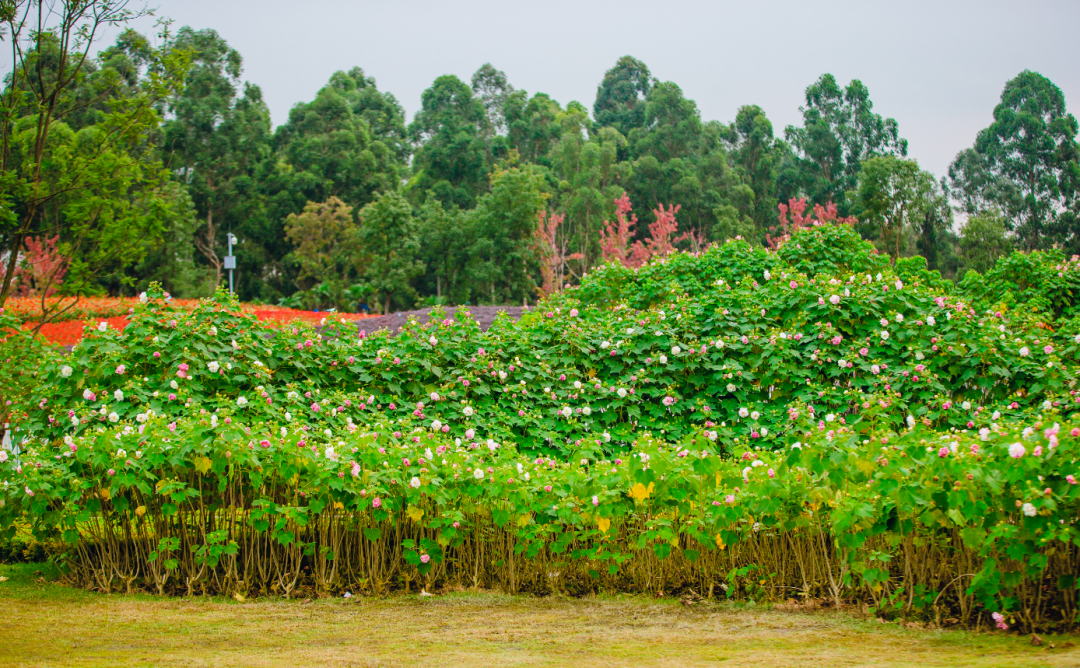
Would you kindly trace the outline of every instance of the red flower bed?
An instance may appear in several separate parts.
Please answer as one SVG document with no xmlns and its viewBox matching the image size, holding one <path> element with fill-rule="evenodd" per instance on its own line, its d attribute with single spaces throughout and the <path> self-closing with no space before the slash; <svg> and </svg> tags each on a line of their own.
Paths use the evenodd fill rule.
<svg viewBox="0 0 1080 668">
<path fill-rule="evenodd" d="M 67 309 L 59 317 L 57 322 L 72 321 L 88 321 L 92 319 L 104 319 L 127 314 L 140 303 L 137 297 L 82 297 L 76 302 L 72 297 L 50 297 L 45 300 L 46 308 L 51 310 L 55 308 Z M 33 322 L 41 317 L 42 305 L 40 297 L 13 297 L 8 299 L 4 306 L 5 311 L 25 322 Z M 185 310 L 193 310 L 199 303 L 199 299 L 173 299 L 170 304 Z"/>
<path fill-rule="evenodd" d="M 96 317 L 86 320 L 73 320 L 46 323 L 40 331 L 41 336 L 48 341 L 65 346 L 72 346 L 82 340 L 84 326 L 97 327 L 102 322 L 107 322 L 109 328 L 122 330 L 129 323 L 127 315 L 114 315 L 107 317 Z M 283 324 L 300 320 L 317 323 L 333 314 L 325 312 L 317 312 L 303 311 L 285 308 L 263 307 L 256 305 L 244 305 L 244 310 L 252 313 L 259 321 L 270 321 Z M 358 314 L 340 314 L 347 319 L 365 318 L 374 316 Z M 29 330 L 34 327 L 35 322 L 26 322 L 22 328 Z M 196 303 L 198 300 L 184 300 Z"/>
<path fill-rule="evenodd" d="M 109 328 L 122 330 L 129 322 L 126 316 L 114 316 L 90 322 L 78 321 L 51 322 L 44 325 L 40 331 L 40 335 L 45 339 L 51 342 L 67 346 L 74 345 L 82 340 L 85 326 L 96 327 L 101 322 L 107 322 Z M 34 323 L 24 323 L 23 328 L 28 330 L 34 328 Z"/>
</svg>

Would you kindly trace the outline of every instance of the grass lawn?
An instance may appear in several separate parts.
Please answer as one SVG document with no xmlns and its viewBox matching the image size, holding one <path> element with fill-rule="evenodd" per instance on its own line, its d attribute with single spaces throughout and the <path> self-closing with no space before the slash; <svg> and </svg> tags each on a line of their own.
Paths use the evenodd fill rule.
<svg viewBox="0 0 1080 668">
<path fill-rule="evenodd" d="M 461 593 L 425 598 L 413 595 L 384 598 L 321 599 L 312 601 L 155 598 L 148 595 L 101 595 L 56 584 L 42 565 L 0 565 L 0 635 L 0 666 L 431 666 L 700 666 L 722 664 L 732 666 L 1080 666 L 1080 636 L 1044 636 L 1042 647 L 1023 636 L 904 628 L 837 612 L 812 612 L 706 602 L 686 607 L 678 601 L 629 596 L 571 599 Z"/>
</svg>

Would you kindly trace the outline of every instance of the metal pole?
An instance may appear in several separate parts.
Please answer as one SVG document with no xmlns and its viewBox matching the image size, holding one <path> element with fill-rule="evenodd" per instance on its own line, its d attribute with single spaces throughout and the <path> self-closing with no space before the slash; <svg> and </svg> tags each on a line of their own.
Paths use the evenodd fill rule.
<svg viewBox="0 0 1080 668">
<path fill-rule="evenodd" d="M 232 247 L 234 242 L 235 238 L 231 232 L 227 233 L 228 251 L 227 256 L 225 259 L 225 265 L 229 272 L 229 290 L 230 294 L 234 294 L 234 270 L 236 265 Z"/>
<path fill-rule="evenodd" d="M 230 294 L 233 294 L 234 292 L 233 269 L 229 269 L 229 288 Z M 233 256 L 232 247 L 232 235 L 230 232 L 228 235 L 228 255 Z"/>
</svg>

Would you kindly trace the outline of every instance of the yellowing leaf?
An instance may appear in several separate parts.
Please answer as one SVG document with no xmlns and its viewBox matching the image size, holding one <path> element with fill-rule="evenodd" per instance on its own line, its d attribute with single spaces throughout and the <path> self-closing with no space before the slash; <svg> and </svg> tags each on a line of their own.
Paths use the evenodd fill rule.
<svg viewBox="0 0 1080 668">
<path fill-rule="evenodd" d="M 194 464 L 196 469 L 200 474 L 204 474 L 210 470 L 212 462 L 209 458 L 204 456 L 196 458 Z"/>
<path fill-rule="evenodd" d="M 111 497 L 111 493 L 109 488 L 102 488 L 99 493 L 100 497 L 104 500 L 109 500 Z"/>
<path fill-rule="evenodd" d="M 859 470 L 863 473 L 869 475 L 873 470 L 873 464 L 869 461 L 860 459 L 856 463 Z"/>
<path fill-rule="evenodd" d="M 641 483 L 637 483 L 630 489 L 630 496 L 636 500 L 643 500 L 649 497 L 654 488 L 654 483 L 650 483 L 647 488 Z"/>
<path fill-rule="evenodd" d="M 520 515 L 517 520 L 517 525 L 522 528 L 526 526 L 530 523 L 532 519 L 532 514 L 530 513 Z"/>
<path fill-rule="evenodd" d="M 9 578 L 5 576 L 0 576 L 0 582 L 3 582 L 8 580 Z"/>
<path fill-rule="evenodd" d="M 410 505 L 407 510 L 406 514 L 410 518 L 415 522 L 419 522 L 424 515 L 424 510 L 415 506 Z"/>
<path fill-rule="evenodd" d="M 338 510 L 343 510 L 344 506 L 342 502 L 339 501 L 334 503 L 334 508 Z"/>
<path fill-rule="evenodd" d="M 233 596 L 235 600 L 239 602 L 243 602 L 247 599 L 246 598 L 242 593 L 236 592 Z"/>
<path fill-rule="evenodd" d="M 140 506 L 136 508 L 135 512 L 137 516 L 141 517 L 145 515 L 146 511 L 146 506 L 144 505 L 140 505 Z"/>
<path fill-rule="evenodd" d="M 598 528 L 604 533 L 607 533 L 610 528 L 611 522 L 610 518 L 599 517 L 596 519 Z"/>
<path fill-rule="evenodd" d="M 947 510 L 946 515 L 950 520 L 958 526 L 962 527 L 966 525 L 966 519 L 962 512 L 955 508 Z M 941 525 L 947 527 L 948 523 L 942 517 Z"/>
<path fill-rule="evenodd" d="M 718 549 L 724 550 L 726 546 L 722 538 L 721 534 L 717 533 L 715 537 L 715 541 Z"/>
</svg>

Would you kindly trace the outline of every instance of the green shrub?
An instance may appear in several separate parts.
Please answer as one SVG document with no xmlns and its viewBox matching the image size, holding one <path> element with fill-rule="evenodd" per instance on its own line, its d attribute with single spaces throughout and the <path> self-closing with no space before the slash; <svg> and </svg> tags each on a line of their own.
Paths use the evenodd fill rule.
<svg viewBox="0 0 1080 668">
<path fill-rule="evenodd" d="M 57 351 L 49 346 L 42 345 L 41 341 L 22 329 L 22 322 L 12 313 L 0 307 L 0 437 L 2 437 L 4 424 L 11 420 L 11 413 L 24 406 L 28 400 L 28 395 L 35 389 L 40 391 L 41 386 L 37 376 L 37 371 L 46 360 L 58 358 Z"/>
<path fill-rule="evenodd" d="M 77 435 L 28 449 L 19 472 L 5 464 L 0 527 L 26 517 L 35 539 L 67 542 L 73 578 L 90 587 L 184 593 L 338 593 L 345 589 L 382 592 L 403 586 L 479 586 L 540 593 L 602 591 L 667 592 L 688 589 L 756 601 L 809 597 L 866 602 L 882 613 L 935 619 L 946 613 L 973 624 L 984 611 L 1006 611 L 1027 631 L 1075 623 L 1080 503 L 1080 431 L 1051 411 L 1026 426 L 1004 426 L 983 414 L 977 431 L 936 433 L 921 425 L 896 432 L 883 419 L 893 395 L 860 395 L 860 412 L 842 419 L 793 403 L 777 450 L 746 448 L 724 453 L 725 431 L 706 419 L 678 443 L 641 433 L 631 447 L 606 454 L 594 445 L 574 452 L 570 462 L 528 455 L 482 431 L 457 440 L 417 419 L 394 418 L 354 405 L 340 412 L 315 410 L 298 399 L 289 403 L 290 421 L 270 406 L 254 401 L 180 419 L 144 413 L 133 421 L 83 428 Z M 333 406 L 343 397 L 324 395 L 324 405 Z"/>
<path fill-rule="evenodd" d="M 681 439 L 700 415 L 731 425 L 742 408 L 762 414 L 753 425 L 743 423 L 731 438 L 771 443 L 784 421 L 787 404 L 797 400 L 814 405 L 820 413 L 856 412 L 850 392 L 896 392 L 887 419 L 897 426 L 910 414 L 941 427 L 964 427 L 978 411 L 999 411 L 1013 420 L 1040 406 L 1046 397 L 1071 391 L 1075 382 L 1078 323 L 1064 320 L 1056 330 L 1045 327 L 1045 316 L 1019 309 L 1005 314 L 980 313 L 962 299 L 888 273 L 807 276 L 790 271 L 771 253 L 733 241 L 714 253 L 749 257 L 773 268 L 732 280 L 724 278 L 640 311 L 622 303 L 603 308 L 581 302 L 590 285 L 549 300 L 517 322 L 503 318 L 485 333 L 469 318 L 403 325 L 402 331 L 357 338 L 356 325 L 331 319 L 321 328 L 299 324 L 274 330 L 237 311 L 223 295 L 189 312 L 176 312 L 152 293 L 124 331 L 91 331 L 67 358 L 46 359 L 37 368 L 37 391 L 17 407 L 19 437 L 60 438 L 71 429 L 70 412 L 92 407 L 100 421 L 111 413 L 126 420 L 149 408 L 160 414 L 182 416 L 192 408 L 212 409 L 233 403 L 241 394 L 280 408 L 291 393 L 343 392 L 353 403 L 373 403 L 397 417 L 420 412 L 461 436 L 465 408 L 476 412 L 476 424 L 527 451 L 558 455 L 608 434 L 617 443 L 629 443 L 643 429 Z M 679 255 L 630 272 L 644 282 L 623 281 L 621 289 L 637 303 L 652 302 L 665 267 L 682 266 L 671 283 L 689 291 L 690 277 L 711 278 L 724 266 L 705 252 L 701 256 Z M 796 234 L 787 245 L 817 233 L 816 228 Z"/>
<path fill-rule="evenodd" d="M 992 268 L 984 276 L 970 270 L 961 282 L 959 287 L 986 308 L 999 309 L 1019 308 L 1025 311 L 1042 313 L 1043 319 L 1074 315 L 1080 285 L 1080 257 L 1074 256 L 1069 260 L 1060 249 L 1050 249 L 1043 251 L 1024 252 L 1016 251 L 998 259 Z"/>
<path fill-rule="evenodd" d="M 835 275 L 855 273 L 876 273 L 884 270 L 890 265 L 888 256 L 877 253 L 872 243 L 863 240 L 851 224 L 820 225 L 795 231 L 790 238 L 777 250 L 777 256 L 796 272 L 812 276 L 820 274 Z"/>
<path fill-rule="evenodd" d="M 1024 308 L 988 310 L 994 295 L 957 292 L 917 261 L 900 261 L 894 270 L 843 226 L 800 229 L 775 253 L 736 240 L 698 254 L 676 254 L 633 270 L 609 265 L 515 321 L 502 317 L 486 333 L 465 316 L 358 337 L 355 324 L 336 320 L 271 328 L 242 313 L 223 293 L 183 313 L 152 289 L 123 332 L 93 330 L 67 357 L 44 356 L 20 367 L 25 384 L 9 408 L 20 454 L 0 452 L 0 530 L 10 537 L 22 521 L 39 544 L 61 541 L 74 578 L 88 586 L 172 592 L 332 592 L 346 586 L 377 592 L 414 583 L 489 586 L 515 591 L 707 591 L 756 600 L 805 596 L 869 602 L 880 613 L 934 617 L 946 613 L 977 624 L 985 612 L 1008 611 L 1025 630 L 1076 623 L 1076 550 L 1077 476 L 1076 377 L 1080 319 Z M 1032 455 L 1009 458 L 1013 443 Z M 1063 303 L 1052 289 L 1047 303 Z"/>
</svg>

